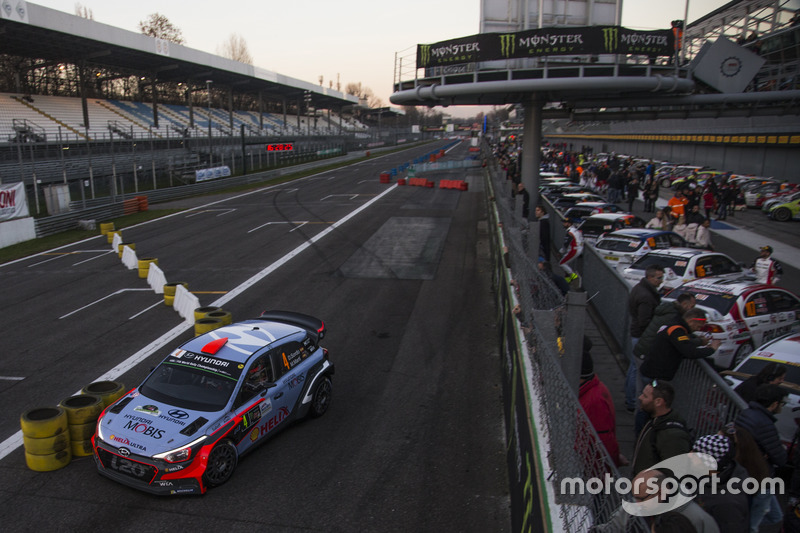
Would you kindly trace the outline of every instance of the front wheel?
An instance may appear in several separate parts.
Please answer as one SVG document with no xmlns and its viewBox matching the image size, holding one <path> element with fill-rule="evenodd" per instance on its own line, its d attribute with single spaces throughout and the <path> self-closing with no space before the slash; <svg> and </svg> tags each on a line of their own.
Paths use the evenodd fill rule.
<svg viewBox="0 0 800 533">
<path fill-rule="evenodd" d="M 735 353 L 733 359 L 729 368 L 734 369 L 740 365 L 753 351 L 753 347 L 750 342 L 746 342 L 739 347 Z"/>
<path fill-rule="evenodd" d="M 788 208 L 782 207 L 776 209 L 773 213 L 773 217 L 775 221 L 784 222 L 788 221 L 793 217 L 791 212 Z"/>
<path fill-rule="evenodd" d="M 206 470 L 203 476 L 204 481 L 207 485 L 212 487 L 221 485 L 230 479 L 238 463 L 238 457 L 237 450 L 231 441 L 223 441 L 216 445 L 211 451 L 209 455 Z"/>
<path fill-rule="evenodd" d="M 329 408 L 332 396 L 332 382 L 328 376 L 323 376 L 317 385 L 314 391 L 309 412 L 309 415 L 314 418 L 321 417 Z"/>
</svg>

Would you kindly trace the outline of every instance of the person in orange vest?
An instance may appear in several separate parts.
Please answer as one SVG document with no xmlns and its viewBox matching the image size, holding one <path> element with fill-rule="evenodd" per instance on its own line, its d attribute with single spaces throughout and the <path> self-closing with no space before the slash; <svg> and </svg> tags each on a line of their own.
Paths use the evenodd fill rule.
<svg viewBox="0 0 800 533">
<path fill-rule="evenodd" d="M 687 199 L 682 190 L 677 190 L 672 198 L 668 201 L 668 205 L 670 208 L 672 217 L 676 219 L 682 215 L 685 215 L 685 207 L 688 202 L 688 197 Z"/>
</svg>

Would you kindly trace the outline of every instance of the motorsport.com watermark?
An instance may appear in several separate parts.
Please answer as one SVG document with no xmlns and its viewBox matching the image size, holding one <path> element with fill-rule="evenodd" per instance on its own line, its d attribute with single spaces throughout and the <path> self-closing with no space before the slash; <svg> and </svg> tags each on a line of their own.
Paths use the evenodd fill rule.
<svg viewBox="0 0 800 533">
<path fill-rule="evenodd" d="M 673 475 L 660 478 L 639 475 L 633 480 L 622 477 L 616 479 L 609 473 L 605 473 L 604 478 L 595 477 L 586 479 L 565 477 L 561 480 L 560 495 L 607 495 L 616 494 L 623 496 L 630 494 L 637 496 L 636 502 L 622 501 L 621 505 L 627 513 L 637 516 L 652 516 L 676 509 L 700 495 L 711 494 L 753 495 L 761 493 L 784 494 L 785 486 L 783 479 L 767 477 L 760 481 L 750 477 L 742 479 L 733 476 L 724 483 L 718 476 L 716 460 L 708 454 L 693 452 L 668 459 L 655 465 L 648 470 L 671 471 Z"/>
</svg>

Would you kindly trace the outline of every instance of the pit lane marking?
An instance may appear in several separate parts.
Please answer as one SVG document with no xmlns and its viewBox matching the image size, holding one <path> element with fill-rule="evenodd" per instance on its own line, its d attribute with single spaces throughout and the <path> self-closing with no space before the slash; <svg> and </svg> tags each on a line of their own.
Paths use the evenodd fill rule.
<svg viewBox="0 0 800 533">
<path fill-rule="evenodd" d="M 90 307 L 107 299 L 122 293 L 130 291 L 143 291 L 152 292 L 152 288 L 130 288 L 128 289 L 121 289 L 107 295 L 84 306 L 62 316 L 58 318 L 60 320 L 82 311 Z"/>
<path fill-rule="evenodd" d="M 276 270 L 350 220 L 362 211 L 397 189 L 397 187 L 390 187 L 376 197 L 355 209 L 321 232 L 301 244 L 293 250 L 244 282 L 211 304 L 212 306 L 221 307 L 249 289 Z M 188 330 L 194 327 L 193 321 L 184 321 L 178 325 L 91 382 L 100 381 L 114 381 L 139 364 L 147 358 L 182 335 Z M 22 430 L 18 431 L 0 443 L 0 461 L 23 445 Z M 74 394 L 81 394 L 79 389 Z"/>
</svg>

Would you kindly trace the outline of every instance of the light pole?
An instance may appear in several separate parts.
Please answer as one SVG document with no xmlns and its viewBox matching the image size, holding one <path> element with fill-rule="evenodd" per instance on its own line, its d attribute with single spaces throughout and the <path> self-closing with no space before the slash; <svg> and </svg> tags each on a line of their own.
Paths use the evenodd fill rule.
<svg viewBox="0 0 800 533">
<path fill-rule="evenodd" d="M 209 167 L 213 167 L 212 142 L 212 130 L 211 101 L 210 86 L 213 80 L 206 80 L 207 89 L 208 109 L 207 108 L 208 116 L 208 125 L 209 147 Z"/>
</svg>

